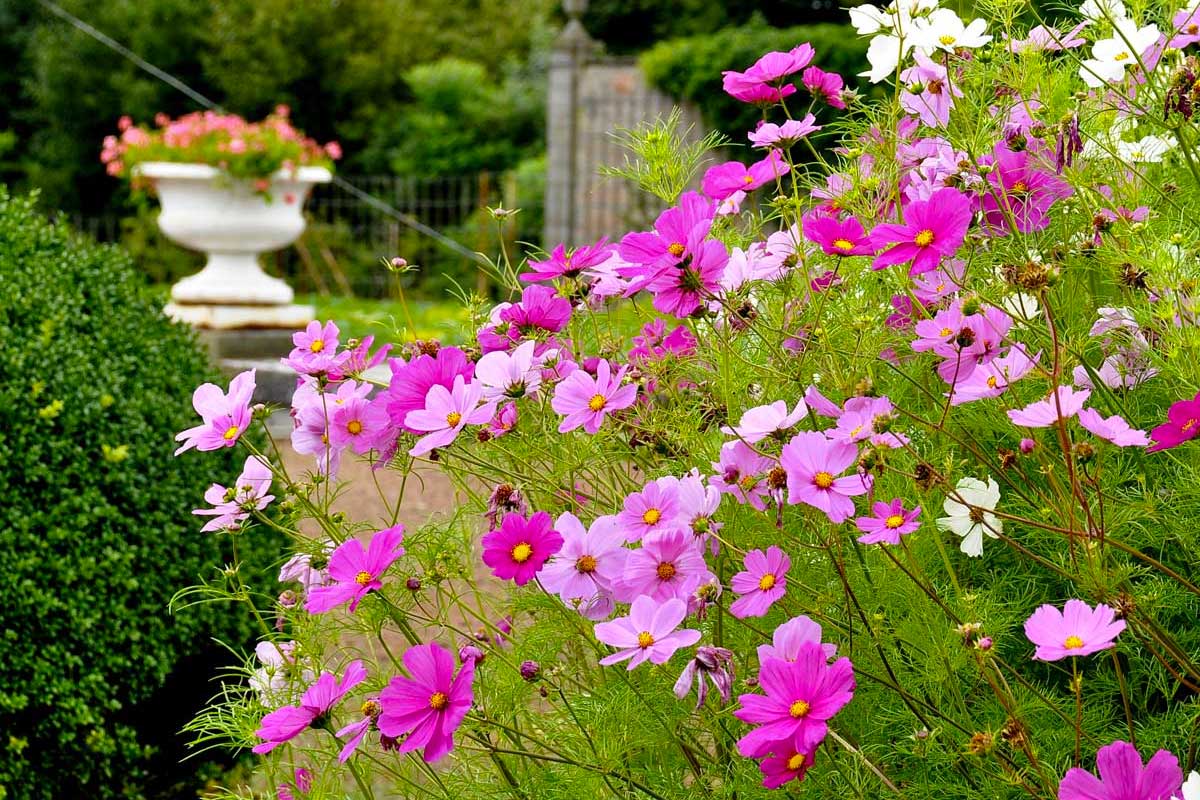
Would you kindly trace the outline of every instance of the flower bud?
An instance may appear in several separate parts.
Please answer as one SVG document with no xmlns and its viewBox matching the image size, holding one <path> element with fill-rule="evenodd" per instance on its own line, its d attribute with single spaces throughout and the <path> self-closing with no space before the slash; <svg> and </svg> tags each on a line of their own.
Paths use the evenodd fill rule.
<svg viewBox="0 0 1200 800">
<path fill-rule="evenodd" d="M 541 669 L 537 661 L 527 660 L 520 663 L 519 670 L 522 678 L 530 683 L 537 680 L 540 675 Z"/>
</svg>

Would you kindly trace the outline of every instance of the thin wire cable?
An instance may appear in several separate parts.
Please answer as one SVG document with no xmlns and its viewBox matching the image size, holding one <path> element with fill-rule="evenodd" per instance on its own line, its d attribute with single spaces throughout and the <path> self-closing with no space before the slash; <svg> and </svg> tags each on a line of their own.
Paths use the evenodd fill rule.
<svg viewBox="0 0 1200 800">
<path fill-rule="evenodd" d="M 50 0 L 37 0 L 44 8 L 82 32 L 121 55 L 139 68 L 184 94 L 204 108 L 224 113 L 225 109 L 220 105 L 169 73 L 148 62 L 132 51 L 93 26 L 75 16 Z M 332 183 L 378 211 L 432 239 L 459 255 L 485 266 L 489 263 L 485 258 L 426 224 L 334 174 Z"/>
</svg>

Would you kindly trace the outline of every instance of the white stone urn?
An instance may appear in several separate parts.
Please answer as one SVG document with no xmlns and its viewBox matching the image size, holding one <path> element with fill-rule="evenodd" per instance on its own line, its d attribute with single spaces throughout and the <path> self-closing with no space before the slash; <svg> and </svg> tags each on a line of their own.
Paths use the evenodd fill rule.
<svg viewBox="0 0 1200 800">
<path fill-rule="evenodd" d="M 234 179 L 212 166 L 191 163 L 147 162 L 136 166 L 135 174 L 152 182 L 161 204 L 158 226 L 169 239 L 187 248 L 207 253 L 207 263 L 201 272 L 178 281 L 171 289 L 172 300 L 179 305 L 234 306 L 285 306 L 291 303 L 295 293 L 283 280 L 266 275 L 258 262 L 258 254 L 286 247 L 300 236 L 306 225 L 301 209 L 314 184 L 330 182 L 332 173 L 322 167 L 302 167 L 294 171 L 278 172 L 270 177 L 269 200 L 255 191 L 249 181 Z"/>
</svg>

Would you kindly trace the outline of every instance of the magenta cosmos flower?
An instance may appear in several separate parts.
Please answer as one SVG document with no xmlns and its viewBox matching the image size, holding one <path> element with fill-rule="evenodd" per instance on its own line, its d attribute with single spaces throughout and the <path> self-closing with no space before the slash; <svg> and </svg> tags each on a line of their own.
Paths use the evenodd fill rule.
<svg viewBox="0 0 1200 800">
<path fill-rule="evenodd" d="M 875 251 L 861 223 L 854 217 L 850 216 L 843 219 L 817 211 L 809 211 L 802 218 L 802 230 L 805 238 L 821 247 L 824 254 L 836 256 L 851 256 L 872 255 Z"/>
<path fill-rule="evenodd" d="M 558 429 L 561 434 L 582 426 L 587 433 L 596 434 L 608 414 L 631 406 L 636 398 L 637 388 L 635 384 L 621 385 L 629 366 L 622 366 L 613 377 L 609 361 L 602 359 L 598 362 L 594 379 L 586 370 L 580 369 L 574 371 L 558 384 L 551 402 L 552 409 L 564 418 Z"/>
<path fill-rule="evenodd" d="M 596 624 L 594 630 L 596 638 L 603 643 L 619 648 L 618 652 L 601 659 L 599 664 L 607 666 L 629 659 L 627 670 L 631 670 L 647 660 L 654 664 L 665 664 L 677 650 L 695 644 L 701 637 L 700 631 L 692 629 L 676 630 L 687 614 L 687 605 L 683 600 L 672 598 L 661 604 L 644 594 L 634 599 L 628 616 Z"/>
<path fill-rule="evenodd" d="M 739 191 L 752 191 L 790 172 L 791 168 L 783 159 L 778 150 L 772 150 L 765 158 L 747 167 L 740 162 L 732 161 L 709 168 L 702 179 L 702 189 L 705 195 L 717 201 L 723 200 Z"/>
<path fill-rule="evenodd" d="M 706 236 L 713 221 L 715 206 L 695 191 L 682 194 L 677 206 L 664 210 L 655 221 L 653 231 L 628 233 L 620 242 L 619 256 L 631 266 L 617 269 L 618 274 L 633 281 L 626 291 L 636 292 L 654 280 L 662 270 L 680 263 L 686 257 L 688 237 L 698 228 L 702 231 L 701 236 Z"/>
<path fill-rule="evenodd" d="M 194 447 L 200 451 L 209 451 L 234 446 L 249 427 L 252 418 L 250 404 L 255 388 L 255 370 L 250 370 L 235 376 L 231 381 L 227 395 L 215 384 L 205 383 L 193 392 L 193 407 L 202 419 L 202 424 L 178 433 L 174 439 L 183 443 L 175 452 L 175 456 Z"/>
<path fill-rule="evenodd" d="M 1134 746 L 1124 741 L 1116 741 L 1100 749 L 1097 754 L 1098 777 L 1087 771 L 1079 768 L 1070 769 L 1059 784 L 1058 800 L 1169 800 L 1177 795 L 1183 782 L 1183 775 L 1175 756 L 1166 750 L 1158 750 L 1145 765 Z"/>
<path fill-rule="evenodd" d="M 337 547 L 331 554 L 327 571 L 333 583 L 327 586 L 319 586 L 311 589 L 305 607 L 312 614 L 323 613 L 349 601 L 349 610 L 353 613 L 361 601 L 369 592 L 382 588 L 381 578 L 394 561 L 405 553 L 402 543 L 404 528 L 402 523 L 375 533 L 366 549 L 361 542 L 353 538 Z"/>
<path fill-rule="evenodd" d="M 1013 224 L 1020 233 L 1028 233 L 1048 227 L 1050 219 L 1048 211 L 1057 200 L 1070 196 L 1073 191 L 1068 183 L 1057 176 L 1053 170 L 1043 166 L 1028 148 L 1015 153 L 1004 142 L 996 145 L 990 158 L 992 170 L 988 174 L 989 190 L 982 195 L 981 204 L 986 225 L 996 235 L 1010 234 Z"/>
<path fill-rule="evenodd" d="M 681 318 L 688 317 L 701 308 L 702 304 L 716 294 L 729 261 L 729 253 L 720 241 L 705 238 L 703 234 L 704 225 L 696 227 L 687 239 L 687 258 L 660 271 L 645 287 L 653 296 L 653 307 L 660 312 Z"/>
<path fill-rule="evenodd" d="M 772 545 L 764 552 L 758 549 L 747 552 L 744 561 L 745 570 L 737 573 L 731 579 L 731 589 L 740 596 L 730 605 L 730 613 L 736 618 L 760 617 L 765 615 L 773 603 L 783 597 L 786 591 L 786 575 L 791 566 L 790 558 L 777 546 Z"/>
<path fill-rule="evenodd" d="M 909 272 L 913 276 L 935 270 L 942 259 L 952 256 L 962 244 L 972 216 L 971 201 L 956 188 L 943 188 L 936 191 L 926 200 L 913 201 L 904 206 L 904 224 L 879 224 L 871 233 L 872 246 L 877 250 L 890 246 L 886 251 L 877 255 L 872 264 L 873 269 L 882 269 L 892 265 L 912 262 Z"/>
<path fill-rule="evenodd" d="M 401 658 L 410 677 L 400 675 L 393 677 L 380 694 L 382 709 L 377 723 L 381 734 L 396 739 L 404 737 L 398 744 L 398 752 L 404 753 L 423 748 L 424 761 L 432 762 L 449 753 L 454 744 L 453 736 L 472 706 L 473 696 L 474 660 L 464 661 L 455 676 L 453 656 L 439 644 L 431 643 L 410 647 Z"/>
<path fill-rule="evenodd" d="M 793 780 L 802 781 L 815 760 L 815 754 L 797 751 L 789 742 L 781 742 L 774 755 L 764 758 L 760 763 L 760 770 L 763 775 L 763 788 L 778 788 Z"/>
<path fill-rule="evenodd" d="M 1131 428 L 1128 422 L 1117 414 L 1106 418 L 1094 409 L 1084 408 L 1079 411 L 1078 420 L 1081 426 L 1096 436 L 1121 447 L 1136 446 L 1145 446 L 1150 444 L 1150 439 L 1144 431 Z"/>
<path fill-rule="evenodd" d="M 454 441 L 465 426 L 487 424 L 495 416 L 496 402 L 489 402 L 482 406 L 479 405 L 484 389 L 483 385 L 477 382 L 466 384 L 462 375 L 457 375 L 450 390 L 437 383 L 429 389 L 423 408 L 408 412 L 405 421 L 405 426 L 424 434 L 408 452 L 413 456 L 424 455 L 435 449 L 446 447 Z"/>
<path fill-rule="evenodd" d="M 528 282 L 548 281 L 561 277 L 574 278 L 585 270 L 602 264 L 615 252 L 615 248 L 609 244 L 607 238 L 602 238 L 596 243 L 568 250 L 561 242 L 546 260 L 538 261 L 531 260 L 527 263 L 531 271 L 520 274 L 519 279 Z"/>
<path fill-rule="evenodd" d="M 264 716 L 255 735 L 265 741 L 253 747 L 253 753 L 266 754 L 281 744 L 298 736 L 315 721 L 329 713 L 350 690 L 366 679 L 367 673 L 361 661 L 356 660 L 348 664 L 340 681 L 332 672 L 323 672 L 314 684 L 305 691 L 299 705 L 282 707 Z"/>
<path fill-rule="evenodd" d="M 1100 604 L 1093 609 L 1080 599 L 1068 600 L 1062 612 L 1050 605 L 1042 605 L 1025 622 L 1025 635 L 1037 646 L 1034 658 L 1043 661 L 1056 661 L 1069 656 L 1085 656 L 1114 646 L 1116 637 L 1127 627 L 1124 620 L 1115 620 L 1115 611 L 1106 605 Z"/>
<path fill-rule="evenodd" d="M 1150 437 L 1154 440 L 1154 444 L 1147 448 L 1147 452 L 1155 452 L 1175 447 L 1195 437 L 1200 431 L 1200 392 L 1194 399 L 1177 401 L 1170 406 L 1167 415 L 1167 422 L 1150 430 Z"/>
<path fill-rule="evenodd" d="M 789 743 L 799 752 L 813 752 L 827 735 L 827 721 L 835 715 L 852 699 L 855 686 L 853 667 L 849 659 L 843 657 L 829 665 L 821 645 L 807 641 L 801 646 L 796 661 L 769 659 L 760 666 L 759 681 L 766 695 L 746 694 L 738 698 L 741 708 L 734 711 L 734 717 L 757 727 L 737 741 L 738 750 L 744 757 L 759 758 Z"/>
<path fill-rule="evenodd" d="M 917 519 L 922 511 L 919 505 L 910 510 L 904 510 L 901 498 L 896 498 L 889 502 L 875 502 L 872 507 L 873 515 L 856 518 L 856 527 L 866 534 L 857 538 L 858 543 L 866 544 L 885 543 L 898 546 L 901 536 L 915 531 L 921 526 Z"/>
<path fill-rule="evenodd" d="M 855 509 L 851 497 L 867 493 L 873 482 L 872 476 L 856 474 L 844 477 L 837 477 L 856 462 L 858 454 L 857 447 L 848 441 L 831 441 L 822 434 L 815 432 L 803 432 L 796 435 L 783 449 L 780 462 L 787 474 L 788 504 L 803 503 L 823 511 L 833 523 L 840 523 L 853 515 Z"/>
<path fill-rule="evenodd" d="M 618 588 L 618 599 L 628 601 L 642 595 L 646 595 L 657 601 L 686 597 L 699 584 L 712 578 L 696 537 L 681 529 L 652 533 L 644 538 L 642 547 L 629 553 L 622 578 Z"/>
<path fill-rule="evenodd" d="M 1010 409 L 1007 414 L 1013 424 L 1029 428 L 1039 428 L 1053 426 L 1060 419 L 1067 419 L 1077 414 L 1092 392 L 1086 389 L 1077 391 L 1071 386 L 1060 386 L 1047 398 L 1033 403 L 1022 409 Z"/>
<path fill-rule="evenodd" d="M 773 104 L 794 93 L 797 88 L 786 81 L 786 77 L 807 67 L 813 61 L 814 51 L 810 44 L 804 43 L 789 51 L 774 51 L 765 54 L 744 72 L 728 71 L 723 72 L 723 89 L 730 95 L 744 102 L 760 104 Z"/>
<path fill-rule="evenodd" d="M 819 98 L 833 108 L 846 109 L 846 103 L 842 98 L 842 94 L 845 87 L 843 78 L 838 74 L 824 71 L 817 67 L 811 66 L 804 70 L 801 79 L 804 86 L 815 98 Z"/>
<path fill-rule="evenodd" d="M 499 529 L 488 533 L 481 540 L 484 563 L 491 567 L 494 575 L 502 579 L 511 579 L 520 587 L 532 580 L 548 559 L 560 550 L 564 542 L 562 535 L 553 528 L 553 520 L 547 512 L 539 511 L 527 518 L 519 514 L 512 513 L 505 515 Z"/>
</svg>

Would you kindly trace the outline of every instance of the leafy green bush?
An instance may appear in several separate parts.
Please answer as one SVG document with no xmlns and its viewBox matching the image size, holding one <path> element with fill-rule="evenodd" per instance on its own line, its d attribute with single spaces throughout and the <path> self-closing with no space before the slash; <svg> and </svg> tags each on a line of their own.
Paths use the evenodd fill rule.
<svg viewBox="0 0 1200 800">
<path fill-rule="evenodd" d="M 743 26 L 726 28 L 712 33 L 663 41 L 641 55 L 639 63 L 648 80 L 657 87 L 678 100 L 697 103 L 707 126 L 728 135 L 735 143 L 744 144 L 746 132 L 762 117 L 757 108 L 734 99 L 722 90 L 722 70 L 744 71 L 764 53 L 773 50 L 789 50 L 803 42 L 810 42 L 816 51 L 815 64 L 825 70 L 841 74 L 851 88 L 859 82 L 853 77 L 865 67 L 866 39 L 858 38 L 848 26 L 830 24 L 784 28 L 773 28 L 758 20 Z M 816 111 L 819 121 L 826 122 L 833 118 L 824 107 Z"/>
<path fill-rule="evenodd" d="M 212 765 L 178 764 L 184 753 L 176 732 L 212 692 L 202 677 L 231 660 L 215 640 L 242 646 L 251 629 L 221 606 L 195 606 L 172 616 L 166 606 L 179 585 L 212 578 L 214 567 L 232 559 L 227 539 L 202 534 L 192 514 L 212 476 L 236 476 L 239 460 L 227 452 L 201 460 L 173 456 L 172 433 L 193 424 L 190 396 L 194 385 L 212 378 L 205 357 L 187 330 L 168 321 L 139 292 L 140 281 L 122 251 L 85 242 L 64 226 L 44 222 L 30 198 L 13 198 L 0 186 L 0 402 L 9 421 L 0 428 L 0 571 L 9 590 L 0 610 L 0 792 L 6 799 L 183 797 Z M 258 534 L 238 547 L 252 565 L 241 576 L 252 583 L 279 542 Z"/>
</svg>

